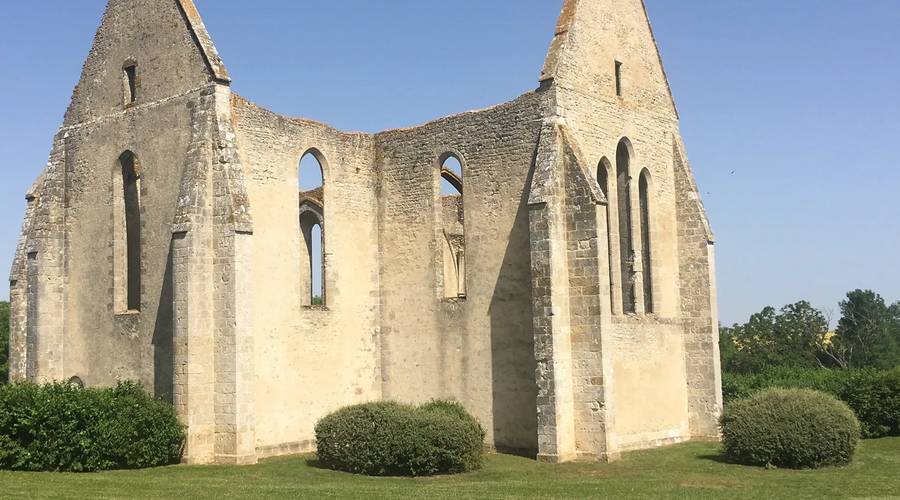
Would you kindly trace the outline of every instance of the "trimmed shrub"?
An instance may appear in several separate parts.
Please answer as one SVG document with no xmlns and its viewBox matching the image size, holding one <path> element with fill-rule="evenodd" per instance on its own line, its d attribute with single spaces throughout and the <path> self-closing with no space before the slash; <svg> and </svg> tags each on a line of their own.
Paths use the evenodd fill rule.
<svg viewBox="0 0 900 500">
<path fill-rule="evenodd" d="M 433 463 L 437 465 L 436 469 L 438 473 L 456 473 L 474 470 L 481 468 L 484 448 L 485 431 L 475 417 L 468 413 L 460 403 L 449 401 L 437 400 L 422 405 L 418 409 L 429 425 L 433 426 L 432 431 L 425 434 L 431 437 L 431 442 L 437 446 L 428 446 L 423 449 L 430 451 Z"/>
<path fill-rule="evenodd" d="M 321 419 L 315 429 L 319 459 L 322 465 L 335 470 L 375 476 L 422 476 L 466 472 L 480 467 L 485 433 L 480 424 L 457 403 L 437 401 L 418 407 L 391 402 L 370 403 L 343 408 Z"/>
<path fill-rule="evenodd" d="M 747 397 L 762 390 L 773 388 L 802 388 L 822 391 L 833 395 L 846 402 L 855 413 L 860 421 L 863 438 L 875 438 L 889 436 L 900 436 L 900 368 L 887 371 L 870 369 L 848 370 L 772 368 L 756 374 L 723 374 L 723 393 L 726 403 Z"/>
<path fill-rule="evenodd" d="M 731 403 L 726 407 L 721 420 L 725 456 L 732 461 L 748 465 L 771 466 L 799 469 L 844 465 L 851 461 L 860 437 L 859 423 L 850 408 L 835 397 L 821 392 L 803 389 L 771 389 Z"/>
<path fill-rule="evenodd" d="M 0 387 L 0 468 L 9 470 L 85 472 L 118 469 L 136 469 L 177 463 L 180 459 L 185 431 L 178 421 L 173 406 L 152 398 L 137 384 L 128 382 L 109 389 L 82 389 L 69 384 L 56 383 L 42 386 L 20 383 Z"/>
</svg>

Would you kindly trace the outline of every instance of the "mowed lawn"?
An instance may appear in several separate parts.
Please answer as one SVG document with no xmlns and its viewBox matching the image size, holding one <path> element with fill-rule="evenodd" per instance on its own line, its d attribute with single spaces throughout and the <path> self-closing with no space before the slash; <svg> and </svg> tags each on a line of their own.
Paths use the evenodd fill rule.
<svg viewBox="0 0 900 500">
<path fill-rule="evenodd" d="M 44 474 L 0 472 L 0 498 L 170 498 L 183 499 L 206 498 L 224 499 L 231 498 L 444 498 L 448 499 L 527 498 L 696 498 L 758 499 L 777 498 L 900 498 L 900 438 L 863 441 L 853 465 L 844 468 L 809 471 L 771 470 L 725 464 L 718 457 L 718 444 L 692 443 L 661 449 L 628 454 L 614 464 L 579 463 L 556 466 L 510 456 L 490 455 L 483 471 L 459 476 L 413 479 L 360 477 L 316 468 L 313 457 L 306 456 L 272 459 L 255 466 L 241 467 L 214 467 L 178 466 L 142 471 L 126 471 L 92 474 Z"/>
</svg>

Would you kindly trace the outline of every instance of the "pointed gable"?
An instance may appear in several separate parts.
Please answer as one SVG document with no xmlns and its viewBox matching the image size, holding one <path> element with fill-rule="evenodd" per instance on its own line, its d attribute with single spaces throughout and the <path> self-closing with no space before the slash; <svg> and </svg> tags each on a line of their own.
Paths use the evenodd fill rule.
<svg viewBox="0 0 900 500">
<path fill-rule="evenodd" d="M 560 18 L 541 75 L 541 83 L 552 81 L 561 87 L 577 91 L 587 95 L 614 97 L 616 93 L 616 62 L 621 63 L 623 84 L 631 94 L 641 97 L 635 101 L 649 105 L 666 107 L 677 117 L 677 111 L 643 0 L 565 0 Z"/>
<path fill-rule="evenodd" d="M 203 22 L 197 9 L 192 0 L 178 0 L 179 6 L 192 33 L 206 61 L 209 68 L 216 80 L 222 83 L 230 83 L 231 80 L 227 70 Z"/>
<path fill-rule="evenodd" d="M 122 111 L 125 101 L 123 94 L 128 76 L 123 70 L 128 66 L 134 66 L 135 105 L 159 101 L 182 94 L 213 82 L 228 84 L 230 80 L 228 73 L 211 40 L 192 0 L 109 0 L 108 4 L 66 114 L 65 125 L 71 125 Z"/>
</svg>

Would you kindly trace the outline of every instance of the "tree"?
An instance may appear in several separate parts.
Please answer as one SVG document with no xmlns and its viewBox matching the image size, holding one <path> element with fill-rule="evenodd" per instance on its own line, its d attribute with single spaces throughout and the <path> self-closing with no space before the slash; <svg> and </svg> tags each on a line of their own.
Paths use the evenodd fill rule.
<svg viewBox="0 0 900 500">
<path fill-rule="evenodd" d="M 783 307 L 780 315 L 776 316 L 775 327 L 776 339 L 775 343 L 777 358 L 781 365 L 796 366 L 820 366 L 820 349 L 825 343 L 829 333 L 829 323 L 822 312 L 812 307 L 811 303 L 804 301 Z"/>
<path fill-rule="evenodd" d="M 842 316 L 838 324 L 837 335 L 832 343 L 831 354 L 842 366 L 855 368 L 862 367 L 870 367 L 886 369 L 900 366 L 900 302 L 888 306 L 881 296 L 870 290 L 856 290 L 847 294 L 847 299 L 840 304 Z"/>
<path fill-rule="evenodd" d="M 719 331 L 720 341 L 720 347 L 721 365 L 725 371 L 735 371 L 731 369 L 737 362 L 736 357 L 740 355 L 734 340 L 736 326 L 734 327 L 729 327 L 720 325 Z"/>
<path fill-rule="evenodd" d="M 10 304 L 7 302 L 0 302 L 0 384 L 5 384 L 8 380 L 8 360 L 9 336 Z"/>
<path fill-rule="evenodd" d="M 775 308 L 767 307 L 753 315 L 747 323 L 742 325 L 736 324 L 730 329 L 731 341 L 734 347 L 731 358 L 723 367 L 725 371 L 743 373 L 754 372 L 769 364 L 773 361 L 773 353 L 772 344 L 774 336 L 774 325 L 776 313 Z"/>
<path fill-rule="evenodd" d="M 820 357 L 821 346 L 827 343 L 829 323 L 822 312 L 814 308 L 807 301 L 801 301 L 794 304 L 788 305 L 777 311 L 772 307 L 767 307 L 752 316 L 748 323 L 721 330 L 723 355 L 722 359 L 723 369 L 728 372 L 747 373 L 759 371 L 769 366 L 785 366 L 802 367 L 821 366 Z"/>
</svg>

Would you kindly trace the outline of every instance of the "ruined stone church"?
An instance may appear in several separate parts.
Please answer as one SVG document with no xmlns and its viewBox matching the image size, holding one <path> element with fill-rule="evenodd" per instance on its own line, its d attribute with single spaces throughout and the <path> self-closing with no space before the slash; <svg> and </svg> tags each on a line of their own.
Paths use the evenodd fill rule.
<svg viewBox="0 0 900 500">
<path fill-rule="evenodd" d="M 315 450 L 314 425 L 323 415 L 344 405 L 377 400 L 421 401 L 448 397 L 462 402 L 486 426 L 488 447 L 547 460 L 614 459 L 622 452 L 694 439 L 716 439 L 721 400 L 713 236 L 679 134 L 679 117 L 642 0 L 566 0 L 535 88 L 509 103 L 439 119 L 420 126 L 377 133 L 346 133 L 315 121 L 278 115 L 232 92 L 230 76 L 191 0 L 110 0 L 45 168 L 27 195 L 26 215 L 11 274 L 11 363 L 13 379 L 75 381 L 91 386 L 108 386 L 129 378 L 173 403 L 187 429 L 186 462 L 250 464 L 263 457 Z M 319 190 L 299 190 L 298 166 L 304 157 L 319 164 L 324 182 Z"/>
</svg>

